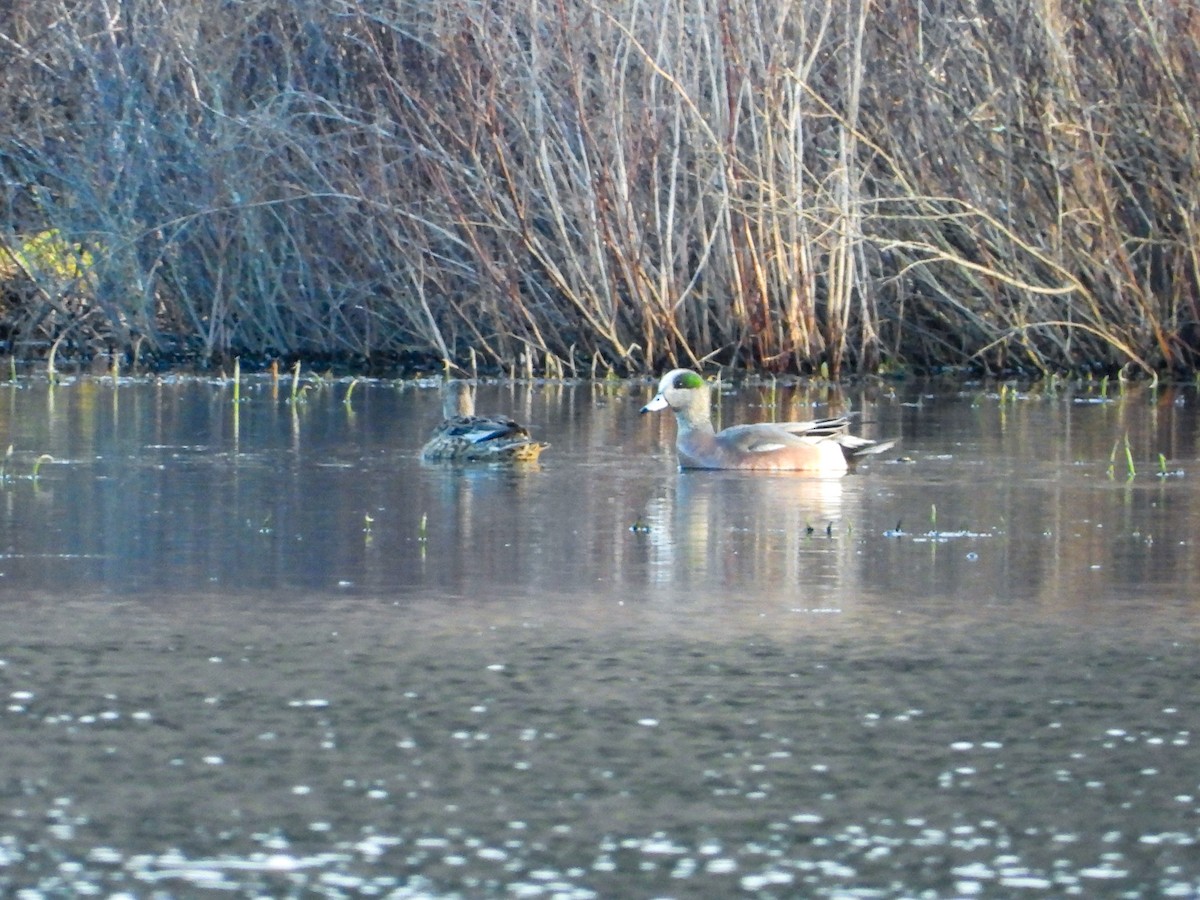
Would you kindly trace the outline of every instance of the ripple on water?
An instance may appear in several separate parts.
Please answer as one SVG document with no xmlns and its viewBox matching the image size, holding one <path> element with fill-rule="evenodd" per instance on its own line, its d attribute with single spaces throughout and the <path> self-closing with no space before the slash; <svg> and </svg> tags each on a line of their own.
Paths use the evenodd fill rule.
<svg viewBox="0 0 1200 900">
<path fill-rule="evenodd" d="M 246 885 L 248 876 L 287 877 L 290 885 L 318 898 L 382 892 L 397 898 L 444 893 L 438 884 L 418 871 L 431 862 L 460 873 L 458 884 L 499 884 L 511 896 L 597 897 L 614 878 L 641 877 L 658 873 L 674 882 L 728 877 L 731 891 L 773 896 L 782 889 L 824 896 L 836 884 L 839 897 L 885 896 L 888 892 L 862 883 L 868 874 L 907 848 L 947 846 L 978 856 L 949 869 L 957 896 L 985 896 L 995 891 L 1087 891 L 1087 884 L 1118 884 L 1131 878 L 1132 871 L 1121 852 L 1106 852 L 1083 866 L 1059 857 L 1047 868 L 1032 865 L 1022 853 L 1004 852 L 1009 837 L 993 818 L 936 828 L 923 817 L 845 825 L 827 834 L 820 856 L 795 851 L 817 845 L 806 840 L 794 845 L 776 828 L 771 841 L 748 841 L 734 848 L 716 839 L 691 842 L 669 831 L 602 840 L 588 855 L 590 866 L 546 865 L 546 845 L 514 839 L 498 842 L 459 831 L 410 838 L 373 833 L 325 852 L 296 853 L 282 834 L 258 834 L 263 850 L 245 855 L 191 857 L 178 850 L 127 858 L 113 845 L 95 845 L 79 861 L 60 863 L 53 883 L 79 894 L 102 893 L 114 870 L 145 884 L 177 884 L 196 891 L 230 892 Z M 1156 888 L 1162 896 L 1192 896 L 1186 874 L 1178 866 L 1173 874 L 1166 870 Z M 1146 833 L 1138 839 L 1143 845 L 1192 847 L 1196 836 L 1185 832 Z M 15 838 L 0 838 L 0 862 L 18 860 L 24 852 L 46 852 L 41 848 L 18 849 Z M 824 816 L 802 811 L 791 816 L 790 828 L 814 829 L 824 824 Z M 377 874 L 403 859 L 418 872 L 407 881 Z M 1078 835 L 1061 832 L 1053 835 L 1053 844 L 1076 843 Z M 525 834 L 528 823 L 513 819 L 509 833 Z"/>
</svg>

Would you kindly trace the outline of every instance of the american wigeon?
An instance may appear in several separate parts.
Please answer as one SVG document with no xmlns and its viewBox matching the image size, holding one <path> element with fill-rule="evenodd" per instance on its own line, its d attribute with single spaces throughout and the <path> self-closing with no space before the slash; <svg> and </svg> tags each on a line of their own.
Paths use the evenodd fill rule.
<svg viewBox="0 0 1200 900">
<path fill-rule="evenodd" d="M 711 420 L 710 386 L 700 375 L 690 369 L 675 369 L 661 378 L 656 396 L 642 408 L 641 413 L 670 409 L 675 413 L 678 428 L 676 446 L 680 468 L 688 469 L 725 469 L 767 471 L 796 471 L 834 475 L 846 472 L 850 464 L 858 458 L 890 449 L 897 440 L 876 441 L 848 434 L 849 419 L 844 416 L 803 422 L 760 423 L 734 426 L 716 433 Z"/>
<path fill-rule="evenodd" d="M 474 411 L 474 395 L 472 387 L 463 381 L 451 380 L 442 384 L 444 421 L 437 426 L 422 451 L 421 459 L 431 462 L 487 463 L 534 462 L 549 444 L 533 440 L 527 429 L 509 417 L 498 415 L 477 415 Z"/>
</svg>

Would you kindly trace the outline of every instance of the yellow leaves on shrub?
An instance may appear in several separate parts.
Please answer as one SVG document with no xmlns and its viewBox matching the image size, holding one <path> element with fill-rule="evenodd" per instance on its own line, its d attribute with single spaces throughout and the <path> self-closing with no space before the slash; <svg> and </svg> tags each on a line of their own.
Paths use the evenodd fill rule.
<svg viewBox="0 0 1200 900">
<path fill-rule="evenodd" d="M 62 238 L 58 229 L 51 229 L 20 238 L 18 244 L 0 249 L 0 279 L 8 280 L 24 273 L 36 281 L 47 279 L 62 281 L 80 280 L 87 276 L 94 262 L 92 253 L 78 244 L 72 244 Z"/>
</svg>

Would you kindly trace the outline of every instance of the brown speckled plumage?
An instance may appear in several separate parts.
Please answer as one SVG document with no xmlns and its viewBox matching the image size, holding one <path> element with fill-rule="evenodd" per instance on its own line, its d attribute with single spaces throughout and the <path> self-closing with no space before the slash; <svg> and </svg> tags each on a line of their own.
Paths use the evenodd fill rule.
<svg viewBox="0 0 1200 900">
<path fill-rule="evenodd" d="M 536 462 L 548 444 L 533 440 L 527 428 L 507 416 L 497 415 L 478 415 L 474 413 L 474 398 L 471 386 L 461 381 L 449 381 L 443 387 L 444 421 L 437 426 L 422 451 L 422 459 L 431 462 L 483 463 Z"/>
</svg>

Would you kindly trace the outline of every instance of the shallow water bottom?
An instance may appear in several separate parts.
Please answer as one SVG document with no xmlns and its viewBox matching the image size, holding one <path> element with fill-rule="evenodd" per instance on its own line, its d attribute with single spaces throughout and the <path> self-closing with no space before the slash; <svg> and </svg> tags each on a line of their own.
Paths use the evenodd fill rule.
<svg viewBox="0 0 1200 900">
<path fill-rule="evenodd" d="M 348 604 L 265 610 L 209 597 L 162 607 L 100 600 L 0 608 L 3 710 L 0 714 L 0 886 L 6 896 L 155 895 L 464 897 L 993 896 L 1194 896 L 1200 889 L 1200 769 L 1195 714 L 1200 655 L 1186 622 L 1074 624 L 931 616 L 903 623 L 819 615 L 746 627 L 632 613 L 608 617 L 493 607 Z"/>
</svg>

